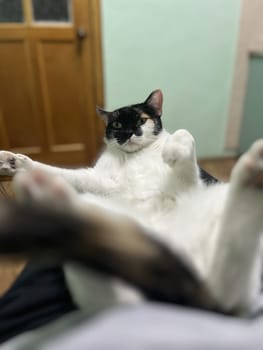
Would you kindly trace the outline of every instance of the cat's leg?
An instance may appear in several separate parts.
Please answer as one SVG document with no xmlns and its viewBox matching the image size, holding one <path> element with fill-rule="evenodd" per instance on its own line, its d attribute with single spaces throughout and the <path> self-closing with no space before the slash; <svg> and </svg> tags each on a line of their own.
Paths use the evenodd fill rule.
<svg viewBox="0 0 263 350">
<path fill-rule="evenodd" d="M 105 194 L 116 191 L 117 185 L 115 181 L 110 178 L 105 177 L 104 173 L 102 174 L 94 168 L 67 169 L 49 165 L 39 162 L 33 160 L 27 156 L 22 154 L 13 153 L 8 151 L 0 151 L 0 176 L 13 176 L 17 173 L 23 171 L 27 171 L 31 169 L 39 169 L 50 173 L 50 174 L 62 176 L 61 177 L 79 192 L 87 192 Z"/>
<path fill-rule="evenodd" d="M 26 175 L 21 174 L 16 180 L 16 191 L 21 205 L 2 203 L 0 213 L 0 253 L 14 253 L 37 259 L 72 260 L 82 263 L 97 270 L 119 277 L 138 288 L 152 299 L 202 307 L 212 309 L 218 309 L 206 286 L 186 257 L 181 253 L 170 250 L 165 244 L 153 239 L 153 235 L 149 234 L 149 229 L 144 227 L 133 218 L 120 211 L 110 210 L 103 205 L 101 206 L 84 201 L 64 182 L 59 179 L 52 179 L 44 173 L 35 170 Z"/>
<path fill-rule="evenodd" d="M 163 158 L 164 162 L 168 164 L 171 170 L 168 176 L 167 181 L 167 187 L 171 193 L 171 191 L 177 192 L 186 190 L 196 185 L 200 182 L 199 169 L 196 158 L 195 142 L 193 137 L 187 130 L 181 129 L 176 131 L 176 132 L 169 136 L 163 148 L 162 153 Z"/>
<path fill-rule="evenodd" d="M 218 232 L 218 241 L 216 246 L 214 259 L 210 274 L 209 280 L 214 293 L 221 302 L 224 308 L 229 310 L 233 309 L 242 310 L 249 308 L 258 295 L 260 286 L 260 274 L 261 267 L 259 263 L 259 254 L 261 234 L 263 231 L 263 139 L 254 143 L 246 154 L 242 156 L 237 163 L 232 172 L 228 196 L 224 210 L 222 220 Z"/>
<path fill-rule="evenodd" d="M 39 169 L 50 172 L 52 174 L 60 175 L 66 179 L 66 181 L 70 183 L 73 182 L 72 185 L 74 185 L 75 178 L 74 173 L 75 175 L 79 174 L 84 173 L 83 168 L 79 171 L 77 170 L 65 169 L 53 166 L 32 160 L 31 158 L 25 155 L 8 151 L 0 151 L 0 176 L 13 176 L 17 173 L 30 170 L 34 168 Z"/>
</svg>

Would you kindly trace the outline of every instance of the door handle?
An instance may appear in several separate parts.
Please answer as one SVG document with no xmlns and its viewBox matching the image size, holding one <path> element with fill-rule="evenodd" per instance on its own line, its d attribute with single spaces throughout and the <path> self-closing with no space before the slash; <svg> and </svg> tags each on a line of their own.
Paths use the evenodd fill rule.
<svg viewBox="0 0 263 350">
<path fill-rule="evenodd" d="M 77 32 L 77 37 L 80 41 L 84 40 L 87 36 L 87 32 L 83 27 L 79 27 L 76 32 Z"/>
</svg>

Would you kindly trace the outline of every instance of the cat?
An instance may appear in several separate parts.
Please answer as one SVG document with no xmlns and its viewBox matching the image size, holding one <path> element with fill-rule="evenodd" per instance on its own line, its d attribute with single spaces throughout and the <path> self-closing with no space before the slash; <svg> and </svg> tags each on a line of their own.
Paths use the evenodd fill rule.
<svg viewBox="0 0 263 350">
<path fill-rule="evenodd" d="M 60 169 L 36 162 L 25 156 L 2 151 L 0 157 L 3 170 L 2 174 L 12 174 L 18 172 L 14 182 L 17 199 L 24 205 L 34 205 L 30 213 L 22 208 L 18 209 L 26 217 L 38 217 L 37 206 L 45 206 L 52 224 L 49 232 L 36 232 L 21 219 L 21 225 L 12 224 L 17 209 L 4 210 L 0 222 L 0 253 L 21 252 L 28 256 L 45 255 L 49 251 L 51 258 L 72 259 L 123 278 L 146 295 L 158 300 L 173 301 L 227 312 L 248 313 L 260 292 L 261 263 L 260 244 L 263 221 L 261 217 L 263 208 L 263 140 L 257 140 L 239 160 L 232 171 L 230 184 L 217 184 L 208 187 L 201 181 L 196 159 L 195 144 L 192 136 L 187 130 L 179 130 L 171 135 L 163 129 L 160 118 L 162 110 L 162 92 L 156 89 L 143 103 L 119 109 L 113 112 L 99 111 L 106 123 L 105 140 L 108 146 L 93 168 L 77 170 Z M 76 222 L 76 228 L 62 222 L 61 213 Z M 63 231 L 67 240 L 63 242 Z M 72 186 L 84 195 L 77 193 Z M 51 210 L 58 216 L 53 217 Z M 59 176 L 51 176 L 51 172 Z"/>
<path fill-rule="evenodd" d="M 22 154 L 15 154 L 5 151 L 0 151 L 0 175 L 13 175 L 17 172 L 33 169 L 41 169 L 61 176 L 80 193 L 90 193 L 90 199 L 94 200 L 99 196 L 115 199 L 121 198 L 129 203 L 135 209 L 152 211 L 161 207 L 173 205 L 174 199 L 178 192 L 182 191 L 200 181 L 199 170 L 196 160 L 193 137 L 186 131 L 182 129 L 172 136 L 163 128 L 161 119 L 163 102 L 163 96 L 161 90 L 155 90 L 148 96 L 144 102 L 120 108 L 112 112 L 108 112 L 97 106 L 98 115 L 105 121 L 105 139 L 106 148 L 93 167 L 81 169 L 62 169 L 37 162 Z M 89 290 L 91 294 L 101 295 L 94 309 L 99 309 L 107 304 L 114 304 L 116 299 L 130 302 L 139 300 L 140 296 L 129 288 L 120 287 L 119 283 L 111 284 L 110 288 L 101 285 L 101 280 L 94 277 L 86 279 L 86 272 L 82 273 L 81 268 L 76 274 L 76 268 L 72 269 L 67 265 L 65 269 L 67 279 L 70 286 L 79 285 L 84 285 L 87 279 L 88 288 L 70 288 L 77 304 L 86 307 L 87 293 L 83 295 L 82 290 Z M 177 156 L 181 162 L 185 163 L 183 167 L 177 164 Z M 105 291 L 98 294 L 97 289 Z M 181 157 L 179 153 L 187 153 Z"/>
<path fill-rule="evenodd" d="M 80 193 L 90 193 L 90 200 L 95 200 L 99 196 L 114 199 L 122 199 L 130 203 L 133 209 L 138 207 L 140 211 L 145 210 L 152 211 L 164 206 L 168 207 L 172 205 L 178 193 L 200 181 L 199 170 L 196 160 L 193 137 L 186 131 L 180 130 L 172 136 L 163 128 L 161 119 L 163 103 L 163 95 L 161 90 L 154 90 L 143 103 L 139 103 L 117 109 L 112 112 L 108 112 L 97 106 L 97 112 L 105 123 L 105 139 L 106 148 L 97 161 L 94 167 L 79 169 L 64 169 L 37 162 L 24 155 L 4 151 L 0 151 L 0 175 L 13 175 L 17 172 L 33 169 L 40 169 L 61 176 Z M 72 269 L 72 265 L 66 265 L 65 271 L 69 286 L 82 285 L 87 281 L 89 288 L 71 288 L 72 295 L 79 306 L 86 308 L 87 293 L 81 292 L 88 289 L 90 293 L 100 295 L 97 304 L 93 303 L 94 310 L 109 305 L 115 304 L 115 300 L 127 302 L 136 302 L 141 299 L 138 293 L 118 283 L 114 283 L 108 288 L 109 284 L 101 286 L 101 279 L 97 280 L 96 276 L 86 279 L 86 270 L 84 274 L 79 267 Z M 180 157 L 180 162 L 185 163 L 183 167 L 178 164 L 176 157 Z M 97 293 L 98 289 L 105 292 Z M 185 151 L 186 155 L 181 156 Z"/>
</svg>

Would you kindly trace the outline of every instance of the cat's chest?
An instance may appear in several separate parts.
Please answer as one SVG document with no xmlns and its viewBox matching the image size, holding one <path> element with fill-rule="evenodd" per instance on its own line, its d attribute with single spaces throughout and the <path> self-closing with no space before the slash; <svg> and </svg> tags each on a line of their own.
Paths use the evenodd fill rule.
<svg viewBox="0 0 263 350">
<path fill-rule="evenodd" d="M 156 154 L 151 157 L 137 156 L 131 157 L 128 159 L 120 170 L 119 176 L 120 182 L 120 186 L 123 196 L 130 200 L 139 200 L 137 199 L 144 200 L 149 199 L 159 193 L 166 169 L 165 165 L 162 161 L 160 155 Z"/>
<path fill-rule="evenodd" d="M 102 174 L 104 174 L 104 178 L 110 178 L 115 184 L 115 188 L 114 193 L 116 193 L 118 197 L 132 201 L 141 201 L 148 200 L 151 198 L 156 198 L 163 187 L 162 185 L 168 170 L 168 166 L 163 162 L 161 154 L 161 149 L 154 150 L 154 152 L 150 149 L 142 152 L 127 154 L 122 153 L 118 154 L 106 153 L 97 165 L 97 170 Z"/>
</svg>

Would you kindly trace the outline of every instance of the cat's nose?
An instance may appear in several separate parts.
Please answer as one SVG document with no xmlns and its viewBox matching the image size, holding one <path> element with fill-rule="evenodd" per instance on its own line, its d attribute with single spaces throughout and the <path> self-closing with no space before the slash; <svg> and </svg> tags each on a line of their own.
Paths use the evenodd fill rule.
<svg viewBox="0 0 263 350">
<path fill-rule="evenodd" d="M 126 132 L 128 133 L 123 133 L 119 134 L 116 138 L 118 143 L 121 145 L 128 141 L 132 136 L 133 134 L 133 132 L 128 132 L 130 133 Z"/>
<path fill-rule="evenodd" d="M 134 135 L 137 136 L 142 136 L 142 130 L 140 129 L 138 129 L 134 131 Z"/>
</svg>

